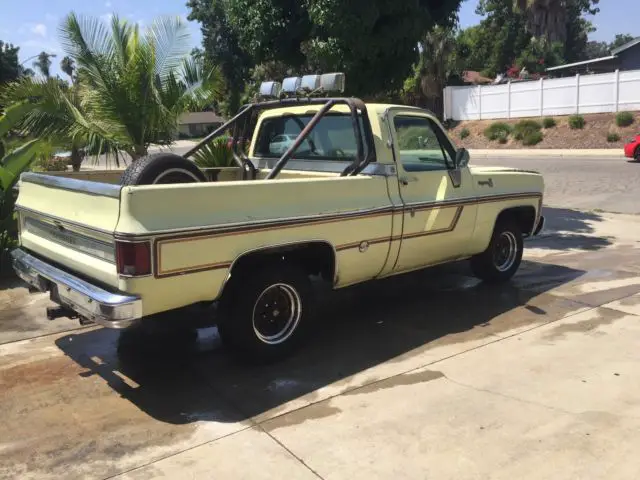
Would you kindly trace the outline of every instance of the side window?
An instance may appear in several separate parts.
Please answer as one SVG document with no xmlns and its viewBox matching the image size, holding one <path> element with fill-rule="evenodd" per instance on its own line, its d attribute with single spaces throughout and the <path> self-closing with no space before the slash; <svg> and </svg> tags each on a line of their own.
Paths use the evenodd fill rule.
<svg viewBox="0 0 640 480">
<path fill-rule="evenodd" d="M 453 160 L 452 153 L 447 150 L 449 146 L 442 140 L 442 134 L 434 123 L 428 117 L 408 116 L 395 116 L 394 121 L 400 160 L 405 171 L 410 172 L 445 170 L 453 166 Z"/>
</svg>

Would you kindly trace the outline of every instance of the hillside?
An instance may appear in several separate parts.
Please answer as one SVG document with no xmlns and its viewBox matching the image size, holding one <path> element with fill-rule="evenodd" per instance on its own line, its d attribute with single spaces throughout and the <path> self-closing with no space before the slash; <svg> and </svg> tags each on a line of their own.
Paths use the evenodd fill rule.
<svg viewBox="0 0 640 480">
<path fill-rule="evenodd" d="M 621 149 L 626 142 L 640 133 L 640 112 L 633 112 L 635 117 L 634 123 L 627 127 L 616 127 L 615 114 L 584 114 L 585 124 L 583 129 L 573 130 L 569 128 L 568 117 L 558 116 L 554 118 L 557 126 L 547 129 L 541 129 L 544 137 L 540 143 L 534 146 L 523 146 L 522 142 L 515 140 L 511 134 L 506 144 L 501 144 L 497 141 L 491 141 L 486 138 L 483 133 L 486 128 L 496 122 L 503 122 L 512 125 L 523 119 L 499 120 L 462 121 L 449 130 L 450 137 L 458 146 L 473 149 L 520 149 L 524 148 L 545 149 Z M 607 135 L 611 132 L 616 132 L 620 137 L 620 141 L 608 142 Z M 467 129 L 470 135 L 464 139 L 459 138 L 463 129 Z M 537 117 L 529 119 L 541 122 L 541 118 Z"/>
</svg>

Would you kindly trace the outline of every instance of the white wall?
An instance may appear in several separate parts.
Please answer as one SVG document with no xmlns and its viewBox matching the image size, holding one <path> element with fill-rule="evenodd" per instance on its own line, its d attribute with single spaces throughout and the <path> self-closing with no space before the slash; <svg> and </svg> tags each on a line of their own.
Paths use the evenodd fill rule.
<svg viewBox="0 0 640 480">
<path fill-rule="evenodd" d="M 640 70 L 593 75 L 578 75 L 574 77 L 534 81 L 520 82 L 499 85 L 460 87 L 446 87 L 444 94 L 445 102 L 445 119 L 464 120 L 496 119 L 614 112 L 626 110 L 640 110 Z"/>
</svg>

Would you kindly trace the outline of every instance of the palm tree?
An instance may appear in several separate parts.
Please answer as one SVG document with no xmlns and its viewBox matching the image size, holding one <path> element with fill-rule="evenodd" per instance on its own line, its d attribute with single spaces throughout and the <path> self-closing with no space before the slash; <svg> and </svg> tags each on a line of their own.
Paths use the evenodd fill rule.
<svg viewBox="0 0 640 480">
<path fill-rule="evenodd" d="M 142 36 L 137 24 L 131 24 L 114 16 L 109 25 L 95 18 L 80 18 L 71 12 L 60 27 L 62 43 L 68 56 L 76 63 L 76 83 L 70 87 L 53 80 L 24 78 L 7 86 L 0 99 L 8 108 L 4 118 L 0 118 L 0 135 L 3 129 L 3 123 L 16 125 L 29 135 L 86 146 L 87 150 L 98 153 L 125 151 L 135 160 L 147 154 L 149 144 L 170 142 L 176 134 L 179 115 L 187 111 L 200 110 L 219 96 L 222 86 L 221 77 L 217 68 L 207 67 L 189 56 L 189 40 L 187 27 L 180 18 L 162 18 L 154 22 Z"/>
<path fill-rule="evenodd" d="M 61 61 L 60 66 L 61 70 L 70 77 L 71 82 L 73 83 L 73 75 L 75 68 L 75 64 L 74 60 L 70 57 L 69 56 L 65 56 Z"/>
<path fill-rule="evenodd" d="M 526 14 L 527 22 L 527 31 L 533 36 L 537 38 L 544 37 L 550 42 L 565 42 L 567 35 L 567 4 L 566 0 L 514 0 L 514 5 L 515 9 Z"/>
<path fill-rule="evenodd" d="M 45 78 L 49 78 L 50 76 L 51 59 L 57 56 L 54 54 L 50 54 L 46 52 L 42 51 L 38 56 L 36 61 L 33 62 L 33 66 L 40 71 Z"/>
<path fill-rule="evenodd" d="M 416 68 L 416 75 L 409 85 L 412 102 L 429 109 L 439 116 L 443 114 L 443 92 L 448 76 L 455 67 L 454 63 L 456 59 L 454 53 L 456 44 L 455 31 L 442 26 L 436 26 L 425 34 L 420 43 L 420 55 L 418 64 Z"/>
</svg>

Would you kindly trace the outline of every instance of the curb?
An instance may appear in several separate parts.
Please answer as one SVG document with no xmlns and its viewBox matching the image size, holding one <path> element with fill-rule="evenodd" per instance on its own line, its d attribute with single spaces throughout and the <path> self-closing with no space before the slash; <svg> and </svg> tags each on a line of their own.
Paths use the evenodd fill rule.
<svg viewBox="0 0 640 480">
<path fill-rule="evenodd" d="M 577 149 L 568 150 L 560 149 L 490 149 L 468 149 L 469 153 L 471 157 L 481 158 L 500 157 L 555 157 L 560 158 L 581 157 L 604 158 L 612 158 L 621 159 L 625 158 L 624 153 L 621 149 L 588 149 L 583 150 Z"/>
</svg>

